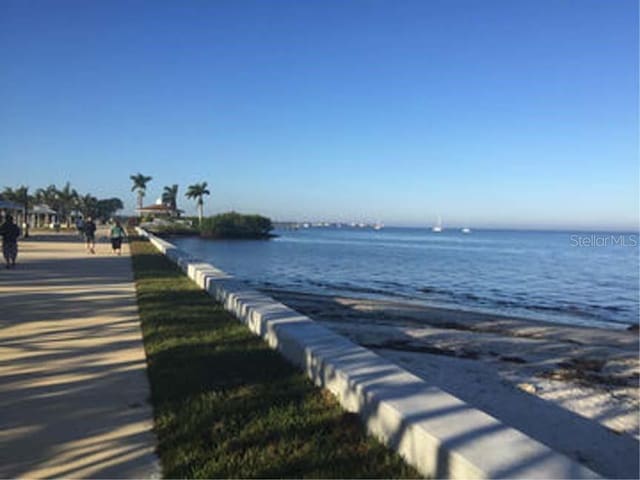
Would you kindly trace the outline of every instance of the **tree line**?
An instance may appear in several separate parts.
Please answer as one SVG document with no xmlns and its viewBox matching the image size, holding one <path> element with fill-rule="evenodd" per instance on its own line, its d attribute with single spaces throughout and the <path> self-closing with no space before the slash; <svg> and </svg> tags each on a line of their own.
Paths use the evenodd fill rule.
<svg viewBox="0 0 640 480">
<path fill-rule="evenodd" d="M 84 217 L 91 217 L 104 220 L 111 218 L 117 211 L 124 208 L 122 201 L 115 197 L 103 199 L 99 199 L 90 194 L 82 194 L 72 187 L 69 181 L 60 189 L 54 184 L 38 189 L 32 194 L 29 186 L 23 185 L 15 188 L 7 187 L 0 193 L 0 198 L 17 204 L 23 209 L 25 218 L 28 218 L 33 206 L 39 204 L 45 204 L 57 212 L 58 223 L 66 225 L 69 229 L 72 221 L 72 212 L 79 212 Z M 200 223 L 202 223 L 203 214 L 204 196 L 210 194 L 206 181 L 188 186 L 185 196 L 196 201 Z M 153 178 L 139 173 L 130 177 L 133 183 L 131 190 L 137 193 L 137 207 L 142 209 L 142 202 L 146 192 L 146 186 Z M 178 184 L 163 187 L 162 202 L 173 211 L 177 213 Z M 28 229 L 24 234 L 28 235 Z"/>
<path fill-rule="evenodd" d="M 202 223 L 203 214 L 204 196 L 210 194 L 206 181 L 188 186 L 185 195 L 187 198 L 196 200 L 196 204 L 198 209 L 199 222 Z M 138 174 L 129 176 L 133 184 L 131 190 L 137 192 L 137 204 L 138 210 L 142 208 L 143 199 L 146 193 L 146 186 L 153 178 L 139 173 Z M 162 203 L 175 213 L 177 212 L 177 201 L 179 185 L 174 184 L 173 185 L 164 187 L 161 199 Z"/>
<path fill-rule="evenodd" d="M 194 199 L 198 208 L 199 223 L 198 227 L 186 226 L 181 224 L 159 225 L 155 227 L 155 233 L 166 234 L 199 234 L 204 237 L 213 238 L 260 239 L 272 237 L 271 232 L 273 228 L 271 220 L 260 215 L 245 215 L 234 212 L 228 212 L 210 217 L 203 220 L 203 211 L 204 195 L 211 195 L 206 181 L 188 186 L 185 196 L 190 199 Z M 138 172 L 136 175 L 131 175 L 132 186 L 131 191 L 136 191 L 138 209 L 142 208 L 147 185 L 153 178 Z M 177 202 L 179 186 L 176 184 L 164 187 L 161 199 L 162 203 L 169 209 L 177 215 Z"/>
<path fill-rule="evenodd" d="M 28 186 L 23 185 L 16 188 L 5 187 L 0 195 L 2 199 L 13 202 L 21 206 L 24 211 L 25 219 L 27 219 L 34 205 L 45 204 L 57 212 L 58 223 L 63 224 L 70 228 L 72 220 L 72 212 L 79 212 L 85 217 L 91 217 L 104 220 L 111 218 L 116 212 L 124 207 L 122 201 L 115 197 L 103 199 L 99 199 L 90 194 L 81 194 L 67 182 L 62 189 L 53 184 L 43 188 L 39 188 L 31 195 Z"/>
</svg>

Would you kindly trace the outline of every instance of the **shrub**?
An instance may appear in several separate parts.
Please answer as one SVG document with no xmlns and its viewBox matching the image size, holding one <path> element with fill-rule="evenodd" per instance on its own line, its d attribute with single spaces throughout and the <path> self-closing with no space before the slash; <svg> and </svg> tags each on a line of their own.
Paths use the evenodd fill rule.
<svg viewBox="0 0 640 480">
<path fill-rule="evenodd" d="M 170 224 L 152 224 L 144 227 L 149 231 L 155 234 L 160 235 L 197 235 L 199 230 L 189 225 L 174 223 Z"/>
<path fill-rule="evenodd" d="M 245 215 L 234 212 L 228 212 L 203 219 L 202 224 L 200 228 L 202 236 L 216 238 L 256 239 L 272 237 L 270 233 L 273 228 L 272 223 L 270 219 L 259 215 Z"/>
</svg>

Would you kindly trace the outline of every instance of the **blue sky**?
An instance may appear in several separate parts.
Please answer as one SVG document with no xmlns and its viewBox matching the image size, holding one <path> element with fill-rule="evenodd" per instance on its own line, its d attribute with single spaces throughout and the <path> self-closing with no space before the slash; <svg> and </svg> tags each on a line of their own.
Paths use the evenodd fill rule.
<svg viewBox="0 0 640 480">
<path fill-rule="evenodd" d="M 265 213 L 275 219 L 382 221 L 388 224 L 426 225 L 441 215 L 445 224 L 493 227 L 637 228 L 639 215 L 638 114 L 638 6 L 636 0 L 470 0 L 148 1 L 0 1 L 0 187 L 27 184 L 33 188 L 70 181 L 79 191 L 122 198 L 130 212 L 135 202 L 128 176 L 138 172 L 153 176 L 145 203 L 154 202 L 165 185 L 180 184 L 180 206 L 193 213 L 196 205 L 182 197 L 188 184 L 207 180 L 213 193 L 206 201 L 206 213 L 230 210 Z"/>
</svg>

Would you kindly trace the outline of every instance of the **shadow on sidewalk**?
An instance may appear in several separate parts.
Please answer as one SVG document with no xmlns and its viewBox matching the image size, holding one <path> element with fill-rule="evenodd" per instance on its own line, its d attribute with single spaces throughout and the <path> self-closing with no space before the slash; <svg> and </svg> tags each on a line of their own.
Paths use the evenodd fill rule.
<svg viewBox="0 0 640 480">
<path fill-rule="evenodd" d="M 155 442 L 146 366 L 129 257 L 95 256 L 68 258 L 32 258 L 26 257 L 16 270 L 0 272 L 0 458 L 0 477 L 61 477 L 125 478 L 159 476 L 159 467 L 154 453 Z M 51 246 L 39 245 L 41 254 Z"/>
</svg>

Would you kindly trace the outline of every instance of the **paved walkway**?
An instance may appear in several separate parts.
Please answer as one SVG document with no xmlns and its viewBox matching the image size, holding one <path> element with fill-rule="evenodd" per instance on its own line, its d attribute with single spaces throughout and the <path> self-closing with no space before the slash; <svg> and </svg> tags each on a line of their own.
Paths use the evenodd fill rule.
<svg viewBox="0 0 640 480">
<path fill-rule="evenodd" d="M 124 246 L 122 257 L 114 256 L 108 243 L 98 242 L 96 255 L 87 254 L 79 238 L 69 235 L 43 235 L 21 242 L 16 270 L 0 269 L 0 478 L 27 477 L 143 478 L 160 477 L 159 463 L 154 452 L 155 442 L 149 389 L 128 246 Z"/>
</svg>

